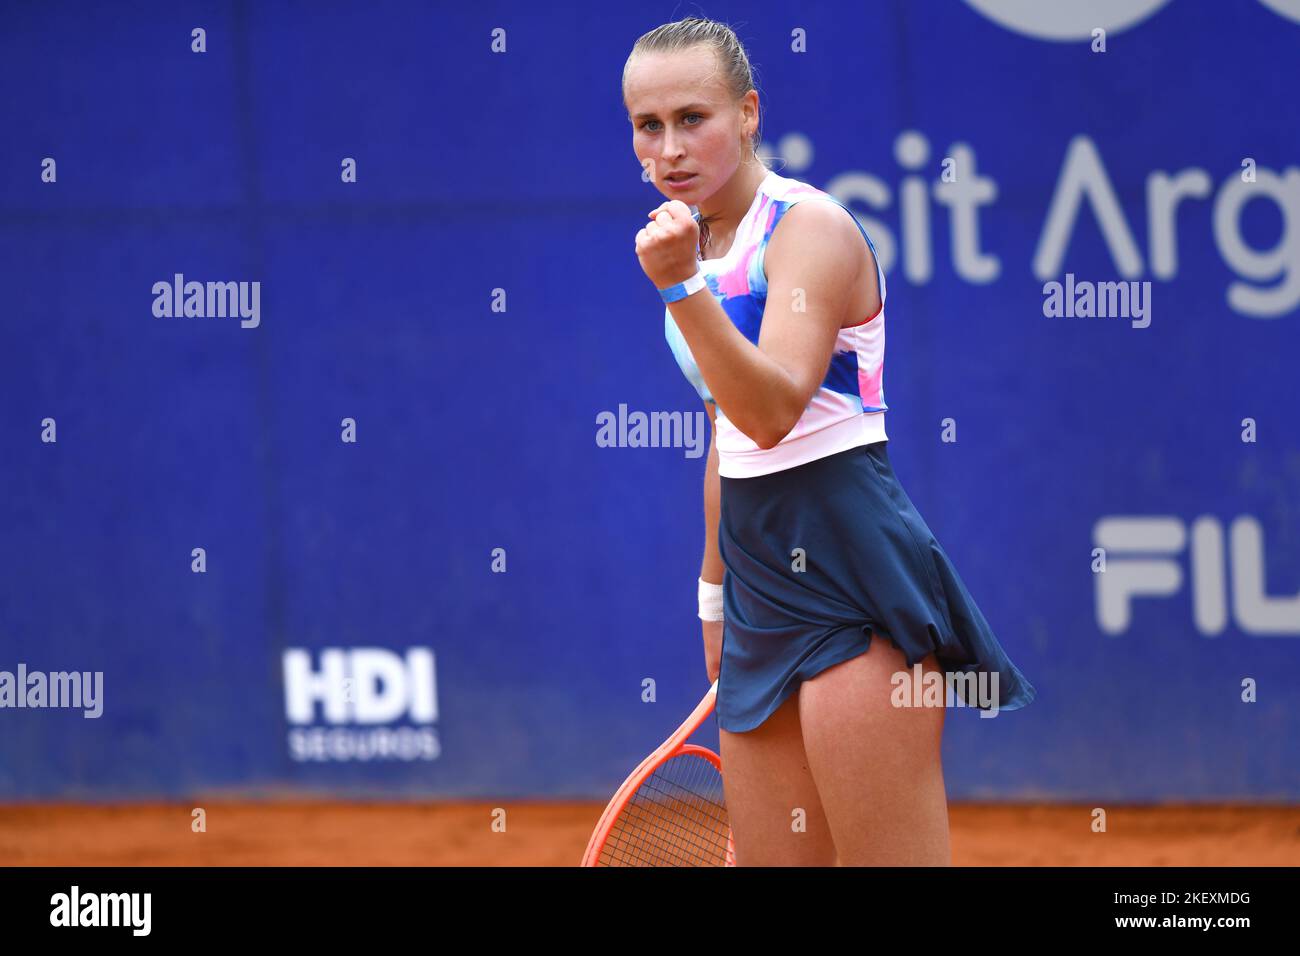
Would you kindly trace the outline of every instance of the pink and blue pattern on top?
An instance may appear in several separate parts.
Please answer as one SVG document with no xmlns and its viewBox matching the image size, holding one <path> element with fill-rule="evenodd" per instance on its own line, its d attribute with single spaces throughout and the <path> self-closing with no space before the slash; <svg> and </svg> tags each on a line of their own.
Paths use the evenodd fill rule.
<svg viewBox="0 0 1300 956">
<path fill-rule="evenodd" d="M 817 199 L 833 202 L 850 214 L 875 258 L 881 302 L 880 312 L 839 331 L 826 376 L 795 426 L 774 448 L 762 449 L 728 420 L 720 407 L 716 408 L 716 443 L 721 477 L 750 477 L 790 468 L 858 446 L 888 439 L 884 427 L 885 404 L 883 382 L 885 280 L 871 240 L 849 208 L 828 193 L 800 181 L 769 171 L 757 190 L 753 203 L 739 224 L 732 247 L 724 257 L 699 262 L 709 288 L 735 326 L 757 347 L 769 287 L 763 260 L 769 239 L 787 210 L 802 200 Z M 670 311 L 665 309 L 665 335 L 680 368 L 704 400 L 716 404 Z"/>
</svg>

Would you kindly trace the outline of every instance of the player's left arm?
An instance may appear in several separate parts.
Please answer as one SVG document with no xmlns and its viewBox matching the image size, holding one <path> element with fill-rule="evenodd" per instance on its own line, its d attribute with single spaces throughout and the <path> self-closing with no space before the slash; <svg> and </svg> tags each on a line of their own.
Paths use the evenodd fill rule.
<svg viewBox="0 0 1300 956">
<path fill-rule="evenodd" d="M 778 405 L 779 420 L 770 424 L 777 443 L 795 426 L 825 377 L 840 328 L 844 325 L 863 271 L 868 269 L 873 300 L 867 315 L 879 310 L 875 260 L 850 214 L 832 202 L 804 200 L 787 210 L 769 240 L 763 261 L 769 288 L 757 347 L 783 369 L 789 382 Z"/>
</svg>

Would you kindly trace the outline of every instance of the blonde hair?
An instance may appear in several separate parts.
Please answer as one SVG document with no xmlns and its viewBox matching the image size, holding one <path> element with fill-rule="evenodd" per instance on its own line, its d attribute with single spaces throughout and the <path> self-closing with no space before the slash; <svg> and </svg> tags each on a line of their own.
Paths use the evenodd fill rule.
<svg viewBox="0 0 1300 956">
<path fill-rule="evenodd" d="M 752 67 L 744 48 L 733 29 L 725 23 L 704 18 L 691 17 L 661 25 L 639 37 L 634 44 L 623 69 L 623 88 L 626 92 L 627 78 L 633 59 L 642 53 L 675 53 L 703 44 L 713 50 L 721 69 L 724 85 L 734 101 L 738 102 L 750 91 L 756 89 Z M 763 164 L 756 150 L 761 138 L 758 126 L 748 140 L 753 161 Z M 700 256 L 709 236 L 708 218 L 700 216 Z"/>
</svg>

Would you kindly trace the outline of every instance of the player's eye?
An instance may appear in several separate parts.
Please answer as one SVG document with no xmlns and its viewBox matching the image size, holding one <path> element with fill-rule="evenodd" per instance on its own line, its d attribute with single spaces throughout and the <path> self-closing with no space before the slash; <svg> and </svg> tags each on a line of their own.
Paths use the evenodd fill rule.
<svg viewBox="0 0 1300 956">
<path fill-rule="evenodd" d="M 640 125 L 640 129 L 652 132 L 657 131 L 650 128 L 652 124 L 657 124 L 659 120 L 648 120 Z M 691 117 L 696 117 L 701 120 L 703 119 L 702 114 L 694 113 L 688 113 L 682 118 L 687 119 Z M 699 122 L 687 124 L 690 125 L 699 125 L 699 123 Z"/>
</svg>

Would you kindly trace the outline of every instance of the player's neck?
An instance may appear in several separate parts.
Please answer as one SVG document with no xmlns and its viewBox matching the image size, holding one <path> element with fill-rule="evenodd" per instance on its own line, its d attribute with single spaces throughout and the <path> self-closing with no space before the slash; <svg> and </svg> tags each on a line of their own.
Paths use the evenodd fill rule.
<svg viewBox="0 0 1300 956">
<path fill-rule="evenodd" d="M 733 235 L 741 221 L 752 205 L 759 185 L 769 172 L 756 160 L 747 165 L 742 165 L 724 186 L 697 207 L 703 218 L 717 217 L 709 223 L 711 233 L 720 236 Z"/>
</svg>

